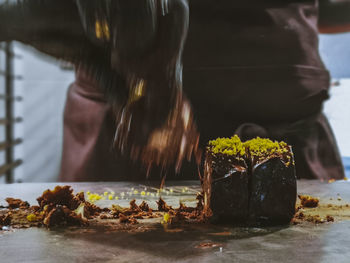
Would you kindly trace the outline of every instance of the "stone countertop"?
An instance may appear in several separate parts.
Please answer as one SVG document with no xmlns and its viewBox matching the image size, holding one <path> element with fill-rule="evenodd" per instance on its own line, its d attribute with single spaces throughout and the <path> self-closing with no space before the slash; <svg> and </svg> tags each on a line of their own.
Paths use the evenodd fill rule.
<svg viewBox="0 0 350 263">
<path fill-rule="evenodd" d="M 131 233 L 127 232 L 113 232 L 102 229 L 95 231 L 87 229 L 62 229 L 48 230 L 44 228 L 36 228 L 8 231 L 0 233 L 0 262 L 134 262 L 269 262 L 350 262 L 350 221 L 343 220 L 335 222 L 317 225 L 309 223 L 292 226 L 261 228 L 249 228 L 222 226 L 194 226 L 179 232 L 166 232 L 159 223 L 159 228 L 146 232 Z M 145 196 L 139 194 L 143 189 L 147 192 L 156 193 L 156 184 L 148 183 L 104 183 L 70 183 L 75 192 L 86 191 L 96 192 L 100 194 L 106 191 L 113 191 L 118 195 L 124 191 L 126 198 L 116 201 L 101 201 L 100 206 L 107 206 L 114 202 L 122 205 L 128 203 L 130 199 L 145 199 L 151 203 L 155 203 L 157 197 Z M 303 180 L 298 182 L 298 193 L 320 197 L 321 202 L 350 202 L 350 182 L 340 181 L 330 184 L 317 181 L 309 181 Z M 24 199 L 35 205 L 35 200 L 45 189 L 55 187 L 56 183 L 37 183 L 27 184 L 0 185 L 0 203 L 4 204 L 3 198 L 14 197 Z M 199 188 L 198 182 L 166 182 L 169 192 L 161 194 L 169 204 L 177 205 L 180 200 L 190 203 L 194 201 L 194 197 Z M 204 242 L 211 242 L 219 246 L 208 248 L 197 248 Z"/>
</svg>

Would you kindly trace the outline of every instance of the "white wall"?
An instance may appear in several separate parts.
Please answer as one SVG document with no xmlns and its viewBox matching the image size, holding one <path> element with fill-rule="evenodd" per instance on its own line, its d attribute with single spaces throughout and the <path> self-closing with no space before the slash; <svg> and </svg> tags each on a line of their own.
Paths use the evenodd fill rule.
<svg viewBox="0 0 350 263">
<path fill-rule="evenodd" d="M 15 93 L 23 97 L 23 101 L 16 104 L 15 111 L 17 116 L 22 116 L 24 120 L 22 124 L 17 125 L 15 131 L 16 137 L 22 137 L 24 141 L 22 145 L 16 147 L 15 153 L 16 158 L 20 158 L 25 162 L 15 170 L 15 180 L 35 182 L 38 181 L 55 181 L 57 177 L 60 160 L 62 144 L 62 133 L 63 111 L 67 89 L 74 79 L 74 72 L 61 70 L 58 62 L 52 59 L 47 58 L 20 44 L 15 44 L 15 53 L 21 55 L 22 59 L 15 61 L 15 71 L 17 75 L 21 75 L 24 79 L 15 82 Z"/>
<path fill-rule="evenodd" d="M 330 71 L 333 78 L 339 80 L 339 86 L 332 87 L 330 92 L 331 98 L 325 104 L 325 112 L 328 117 L 337 139 L 340 151 L 343 156 L 350 157 L 350 81 L 350 33 L 344 33 L 346 34 L 322 35 L 320 37 L 320 52 L 325 63 Z"/>
<path fill-rule="evenodd" d="M 324 110 L 327 116 L 335 134 L 341 154 L 345 157 L 350 157 L 350 78 L 345 79 L 339 79 L 339 86 L 332 87 L 330 92 L 331 98 L 325 104 Z"/>
<path fill-rule="evenodd" d="M 344 33 L 342 34 L 326 34 L 320 35 L 320 52 L 324 61 L 331 73 L 332 77 L 337 79 L 344 78 L 350 78 L 350 33 Z"/>
</svg>

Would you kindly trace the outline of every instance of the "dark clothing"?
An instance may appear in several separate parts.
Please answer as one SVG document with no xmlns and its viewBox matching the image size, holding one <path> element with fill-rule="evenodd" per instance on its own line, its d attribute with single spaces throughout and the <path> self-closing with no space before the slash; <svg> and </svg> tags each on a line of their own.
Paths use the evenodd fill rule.
<svg viewBox="0 0 350 263">
<path fill-rule="evenodd" d="M 245 1 L 241 4 L 227 0 L 220 0 L 221 4 L 209 8 L 210 0 L 192 0 L 190 4 L 191 20 L 188 37 L 184 54 L 184 89 L 194 106 L 195 110 L 200 109 L 202 105 L 210 105 L 223 114 L 235 115 L 235 120 L 247 122 L 264 121 L 295 121 L 320 111 L 324 100 L 328 98 L 329 74 L 322 63 L 318 50 L 317 11 L 317 1 L 285 1 L 280 5 L 280 1 Z"/>
<path fill-rule="evenodd" d="M 60 180 L 65 181 L 97 181 L 130 180 L 145 179 L 146 169 L 136 163 L 129 161 L 126 157 L 118 156 L 112 149 L 115 128 L 113 115 L 111 109 L 106 103 L 91 79 L 79 71 L 76 82 L 69 88 L 64 118 L 64 141 Z M 201 141 L 202 147 L 208 140 L 222 136 L 230 136 L 235 133 L 239 135 L 244 140 L 257 136 L 286 141 L 292 145 L 295 156 L 298 177 L 311 179 L 318 178 L 326 180 L 333 178 L 342 178 L 344 172 L 336 142 L 326 117 L 320 112 L 293 122 L 282 121 L 270 122 L 245 122 L 236 118 L 236 114 L 226 115 L 208 106 L 205 111 L 203 107 L 200 111 L 196 110 L 197 123 L 201 132 Z M 197 179 L 197 168 L 193 162 L 189 164 L 184 164 L 181 175 L 175 176 L 173 170 L 169 171 L 167 177 L 173 179 Z M 158 179 L 161 173 L 156 168 L 151 175 L 151 179 Z"/>
<path fill-rule="evenodd" d="M 115 123 L 113 115 L 102 94 L 98 90 L 93 87 L 91 79 L 85 76 L 78 74 L 76 82 L 69 87 L 64 115 L 64 135 L 63 150 L 60 179 L 66 181 L 93 181 L 98 176 L 98 180 L 103 180 L 104 175 L 116 170 L 115 157 L 111 149 L 113 134 L 115 129 L 114 124 Z"/>
<path fill-rule="evenodd" d="M 184 53 L 184 90 L 192 104 L 201 136 L 201 144 L 203 148 L 209 139 L 237 134 L 244 139 L 259 136 L 286 141 L 293 146 L 296 161 L 297 175 L 300 178 L 340 179 L 344 177 L 344 172 L 334 136 L 322 111 L 323 102 L 328 98 L 330 77 L 321 60 L 318 50 L 318 1 L 245 1 L 219 0 L 214 3 L 208 0 L 190 0 L 190 27 Z M 113 122 L 109 116 L 110 112 L 107 106 L 79 94 L 79 90 L 91 90 L 94 85 L 81 85 L 81 78 L 86 78 L 78 74 L 77 81 L 70 90 L 65 115 L 64 149 L 61 175 L 60 179 L 69 181 L 80 180 L 121 180 L 126 175 L 135 178 L 145 178 L 145 172 L 135 166 L 124 161 L 113 159 L 110 149 L 114 128 L 110 126 Z M 188 177 L 196 178 L 196 171 L 194 167 L 186 166 L 180 179 Z M 90 130 L 80 129 L 81 134 L 71 132 L 81 126 L 96 127 Z M 86 143 L 76 143 L 81 137 L 86 138 Z M 80 111 L 78 119 L 73 118 L 77 111 Z M 84 112 L 89 112 L 96 113 L 93 117 Z"/>
<path fill-rule="evenodd" d="M 232 134 L 236 134 L 240 136 L 242 140 L 247 140 L 257 136 L 264 138 L 269 138 L 275 140 L 283 140 L 293 146 L 293 150 L 295 157 L 296 169 L 298 178 L 317 179 L 315 178 L 326 180 L 333 178 L 340 179 L 344 178 L 344 172 L 342 162 L 334 136 L 327 120 L 323 113 L 320 112 L 293 122 L 284 121 L 268 122 L 236 122 L 233 115 L 231 118 L 224 116 L 219 117 L 212 114 L 200 115 L 203 119 L 198 121 L 200 131 L 202 131 L 201 136 L 202 143 L 217 137 L 231 136 Z"/>
<path fill-rule="evenodd" d="M 202 146 L 209 140 L 217 137 L 230 136 L 235 132 L 245 140 L 257 136 L 280 140 L 284 140 L 293 146 L 296 158 L 297 176 L 301 178 L 343 178 L 344 172 L 336 141 L 326 118 L 322 113 L 323 102 L 329 97 L 328 93 L 330 77 L 320 57 L 318 49 L 318 1 L 243 1 L 239 3 L 227 0 L 222 0 L 215 6 L 208 0 L 191 0 L 190 5 L 190 26 L 184 54 L 184 90 L 192 103 L 201 135 Z"/>
</svg>

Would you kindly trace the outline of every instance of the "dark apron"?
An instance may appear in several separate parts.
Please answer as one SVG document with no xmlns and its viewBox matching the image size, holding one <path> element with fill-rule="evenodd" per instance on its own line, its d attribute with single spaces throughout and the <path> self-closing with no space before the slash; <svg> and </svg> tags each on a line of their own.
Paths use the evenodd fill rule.
<svg viewBox="0 0 350 263">
<path fill-rule="evenodd" d="M 184 89 L 192 104 L 201 136 L 201 144 L 203 148 L 209 139 L 238 134 L 244 139 L 260 136 L 286 141 L 292 145 L 296 160 L 297 176 L 301 178 L 340 179 L 344 177 L 344 171 L 334 136 L 322 110 L 323 103 L 328 97 L 330 77 L 321 60 L 318 50 L 318 34 L 317 27 L 318 1 L 269 1 L 247 0 L 243 1 L 221 0 L 190 0 L 190 27 L 184 54 Z M 63 159 L 60 179 L 68 181 L 79 180 L 115 180 L 144 178 L 146 171 L 136 164 L 132 164 L 123 158 L 113 156 L 110 149 L 114 129 L 108 106 L 92 97 L 79 94 L 79 90 L 95 91 L 93 83 L 80 83 L 85 77 L 78 73 L 78 80 L 70 89 L 66 108 Z M 195 165 L 187 164 L 178 179 L 197 178 Z M 79 126 L 96 127 L 90 130 L 80 129 L 73 138 L 73 132 Z M 159 171 L 154 171 L 150 176 L 159 177 Z M 169 171 L 167 177 L 176 178 L 173 172 Z M 81 137 L 85 138 L 85 142 L 77 143 Z M 85 113 L 85 108 L 95 116 Z M 79 116 L 74 112 L 79 110 Z"/>
<path fill-rule="evenodd" d="M 318 49 L 318 1 L 275 1 L 248 0 L 242 1 L 218 0 L 214 6 L 210 0 L 190 0 L 190 27 L 184 55 L 184 89 L 193 105 L 203 144 L 210 139 L 221 136 L 230 136 L 235 132 L 245 139 L 260 136 L 286 141 L 292 145 L 296 158 L 297 176 L 303 178 L 343 178 L 344 172 L 336 141 L 326 118 L 322 113 L 323 102 L 329 97 L 328 93 L 330 77 L 320 57 Z"/>
<path fill-rule="evenodd" d="M 64 114 L 64 124 L 63 149 L 59 181 L 104 181 L 127 180 L 135 180 L 146 177 L 144 171 L 140 165 L 133 163 L 124 156 L 119 156 L 112 146 L 115 132 L 115 119 L 110 106 L 107 103 L 103 95 L 97 87 L 94 80 L 81 70 L 76 71 L 76 81 L 69 87 Z"/>
</svg>

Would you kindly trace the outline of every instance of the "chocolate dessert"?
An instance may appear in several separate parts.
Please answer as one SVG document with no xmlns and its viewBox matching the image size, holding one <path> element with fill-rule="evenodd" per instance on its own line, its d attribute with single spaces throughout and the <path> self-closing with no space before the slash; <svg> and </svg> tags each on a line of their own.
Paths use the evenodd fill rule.
<svg viewBox="0 0 350 263">
<path fill-rule="evenodd" d="M 230 139 L 220 138 L 214 141 L 209 142 L 206 156 L 203 188 L 204 196 L 204 211 L 205 215 L 211 217 L 212 222 L 221 221 L 236 222 L 245 221 L 248 215 L 249 196 L 248 189 L 248 166 L 246 162 L 246 150 L 238 136 L 236 136 Z"/>
<path fill-rule="evenodd" d="M 295 214 L 296 192 L 296 180 L 293 153 L 290 146 L 283 142 L 274 142 L 268 139 L 264 139 L 258 138 L 244 142 L 241 141 L 237 135 L 230 138 L 220 138 L 209 142 L 206 153 L 204 178 L 203 182 L 204 200 L 204 212 L 213 222 L 246 223 L 270 225 L 277 224 L 288 224 Z"/>
</svg>

